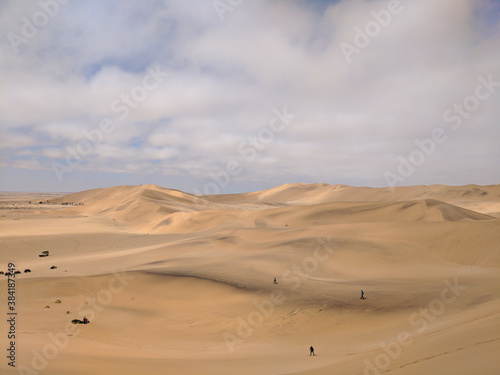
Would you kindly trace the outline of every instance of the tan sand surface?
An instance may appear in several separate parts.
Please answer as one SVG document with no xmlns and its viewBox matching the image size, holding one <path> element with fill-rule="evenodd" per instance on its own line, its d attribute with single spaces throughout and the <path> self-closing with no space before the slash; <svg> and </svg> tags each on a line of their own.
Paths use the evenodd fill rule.
<svg viewBox="0 0 500 375">
<path fill-rule="evenodd" d="M 328 374 L 451 374 L 500 374 L 500 186 L 422 186 L 380 189 L 320 184 L 291 184 L 253 193 L 199 197 L 153 185 L 112 187 L 71 194 L 0 193 L 0 270 L 5 271 L 10 261 L 21 271 L 28 267 L 33 272 L 16 275 L 16 368 L 9 367 L 5 355 L 0 364 L 0 374 Z M 2 351 L 8 352 L 8 278 L 0 274 L 0 294 L 2 310 Z M 86 316 L 91 324 L 70 324 Z M 38 257 L 44 249 L 50 252 L 49 257 Z M 308 355 L 311 344 L 315 349 L 315 356 Z M 366 299 L 360 300 L 360 289 L 364 290 Z"/>
</svg>

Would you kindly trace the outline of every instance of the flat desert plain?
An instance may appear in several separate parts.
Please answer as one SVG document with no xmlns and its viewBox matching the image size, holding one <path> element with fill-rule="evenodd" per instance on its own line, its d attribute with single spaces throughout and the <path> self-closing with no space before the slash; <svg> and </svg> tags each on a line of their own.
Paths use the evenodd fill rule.
<svg viewBox="0 0 500 375">
<path fill-rule="evenodd" d="M 320 184 L 288 184 L 268 190 L 242 194 L 197 196 L 153 185 L 112 187 L 71 194 L 1 194 L 0 227 L 1 255 L 0 269 L 6 272 L 10 262 L 22 273 L 15 275 L 15 291 L 8 287 L 8 277 L 0 275 L 2 344 L 1 374 L 104 374 L 302 374 L 388 374 L 393 375 L 428 374 L 500 374 L 500 186 L 422 186 L 390 188 L 367 188 Z M 15 322 L 11 326 L 8 304 L 10 295 L 15 295 Z M 90 324 L 72 324 L 72 320 L 90 319 Z M 39 257 L 42 251 L 49 251 L 48 257 Z M 315 356 L 310 355 L 309 347 L 314 346 Z"/>
</svg>

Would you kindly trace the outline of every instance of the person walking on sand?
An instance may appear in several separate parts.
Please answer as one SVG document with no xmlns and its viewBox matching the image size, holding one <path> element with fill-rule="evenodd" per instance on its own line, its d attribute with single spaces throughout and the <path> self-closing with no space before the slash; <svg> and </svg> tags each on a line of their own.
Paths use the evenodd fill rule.
<svg viewBox="0 0 500 375">
<path fill-rule="evenodd" d="M 275 276 L 274 279 L 274 284 L 277 284 L 277 280 Z"/>
<path fill-rule="evenodd" d="M 361 290 L 361 295 L 360 299 L 365 299 L 364 296 L 364 292 L 365 291 Z"/>
<path fill-rule="evenodd" d="M 314 356 L 315 355 L 314 350 L 314 349 L 311 345 L 310 350 L 310 357 L 311 355 Z"/>
</svg>

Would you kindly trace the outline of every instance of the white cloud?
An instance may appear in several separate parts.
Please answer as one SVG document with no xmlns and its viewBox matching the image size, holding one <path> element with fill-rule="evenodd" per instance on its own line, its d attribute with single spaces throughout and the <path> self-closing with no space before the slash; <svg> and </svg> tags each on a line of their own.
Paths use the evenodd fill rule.
<svg viewBox="0 0 500 375">
<path fill-rule="evenodd" d="M 497 183 L 500 176 L 497 165 L 500 130 L 495 121 L 500 115 L 500 87 L 474 110 L 456 131 L 443 120 L 443 113 L 476 92 L 478 77 L 492 74 L 496 82 L 500 81 L 500 27 L 498 2 L 457 0 L 401 2 L 402 12 L 392 15 L 389 24 L 347 63 L 339 44 L 353 43 L 356 26 L 363 30 L 374 17 L 372 11 L 385 13 L 388 1 L 333 1 L 323 9 L 315 2 L 283 1 L 247 1 L 226 14 L 222 23 L 210 1 L 152 1 L 147 8 L 140 1 L 109 1 L 69 2 L 15 52 L 7 36 L 14 32 L 22 36 L 23 16 L 30 20 L 39 9 L 37 2 L 5 2 L 0 5 L 0 32 L 2 36 L 1 89 L 3 156 L 15 168 L 50 170 L 53 159 L 64 163 L 68 147 L 76 149 L 79 143 L 88 139 L 84 131 L 96 134 L 103 119 L 111 118 L 116 128 L 96 140 L 92 153 L 84 156 L 68 179 L 85 180 L 78 177 L 79 171 L 144 172 L 189 181 L 188 187 L 179 182 L 178 189 L 202 185 L 210 172 L 219 170 L 230 160 L 240 161 L 245 170 L 225 192 L 256 186 L 265 187 L 292 181 L 385 185 L 384 171 L 397 169 L 399 155 L 406 157 L 415 149 L 415 141 L 430 137 L 434 128 L 444 128 L 448 138 L 406 183 Z M 285 107 L 298 117 L 284 130 L 276 134 L 251 163 L 238 150 L 239 144 L 268 126 L 275 108 Z M 155 66 L 171 74 L 144 91 L 144 80 Z M 465 172 L 463 160 L 469 158 L 482 167 L 479 175 L 473 162 Z M 133 94 L 145 94 L 139 102 L 133 100 Z M 157 184 L 174 181 L 158 177 Z M 61 186 L 54 177 L 54 190 Z M 123 111 L 116 111 L 117 100 Z"/>
</svg>

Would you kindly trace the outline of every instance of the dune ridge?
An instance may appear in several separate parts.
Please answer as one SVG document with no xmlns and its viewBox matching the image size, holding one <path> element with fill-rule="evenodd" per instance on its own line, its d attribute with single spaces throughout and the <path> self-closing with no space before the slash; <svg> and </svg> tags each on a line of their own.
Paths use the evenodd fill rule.
<svg viewBox="0 0 500 375">
<path fill-rule="evenodd" d="M 300 210 L 282 208 L 282 206 L 311 206 L 313 211 L 315 206 L 331 207 L 330 216 L 334 222 L 416 220 L 435 221 L 486 220 L 495 218 L 428 197 L 435 196 L 455 202 L 458 196 L 467 196 L 468 202 L 477 202 L 490 193 L 490 198 L 500 200 L 500 190 L 497 186 L 480 188 L 475 186 L 445 189 L 437 184 L 431 192 L 422 193 L 418 186 L 411 195 L 408 188 L 383 189 L 357 188 L 341 185 L 332 186 L 324 184 L 289 184 L 261 192 L 213 196 L 197 196 L 153 185 L 115 187 L 104 189 L 96 189 L 68 195 L 50 201 L 51 204 L 77 202 L 85 205 L 66 208 L 63 212 L 84 215 L 104 214 L 137 230 L 158 233 L 182 230 L 182 226 L 187 222 L 198 225 L 198 230 L 208 229 L 211 225 L 202 225 L 210 215 L 215 226 L 233 223 L 238 220 L 243 226 L 249 226 L 248 221 L 265 222 L 257 216 L 284 216 L 289 212 Z M 272 213 L 261 213 L 252 216 L 246 211 L 255 211 L 273 208 Z M 399 197 L 422 198 L 405 202 L 391 200 Z M 201 211 L 211 211 L 206 214 Z M 329 216 L 324 213 L 323 217 Z"/>
</svg>

